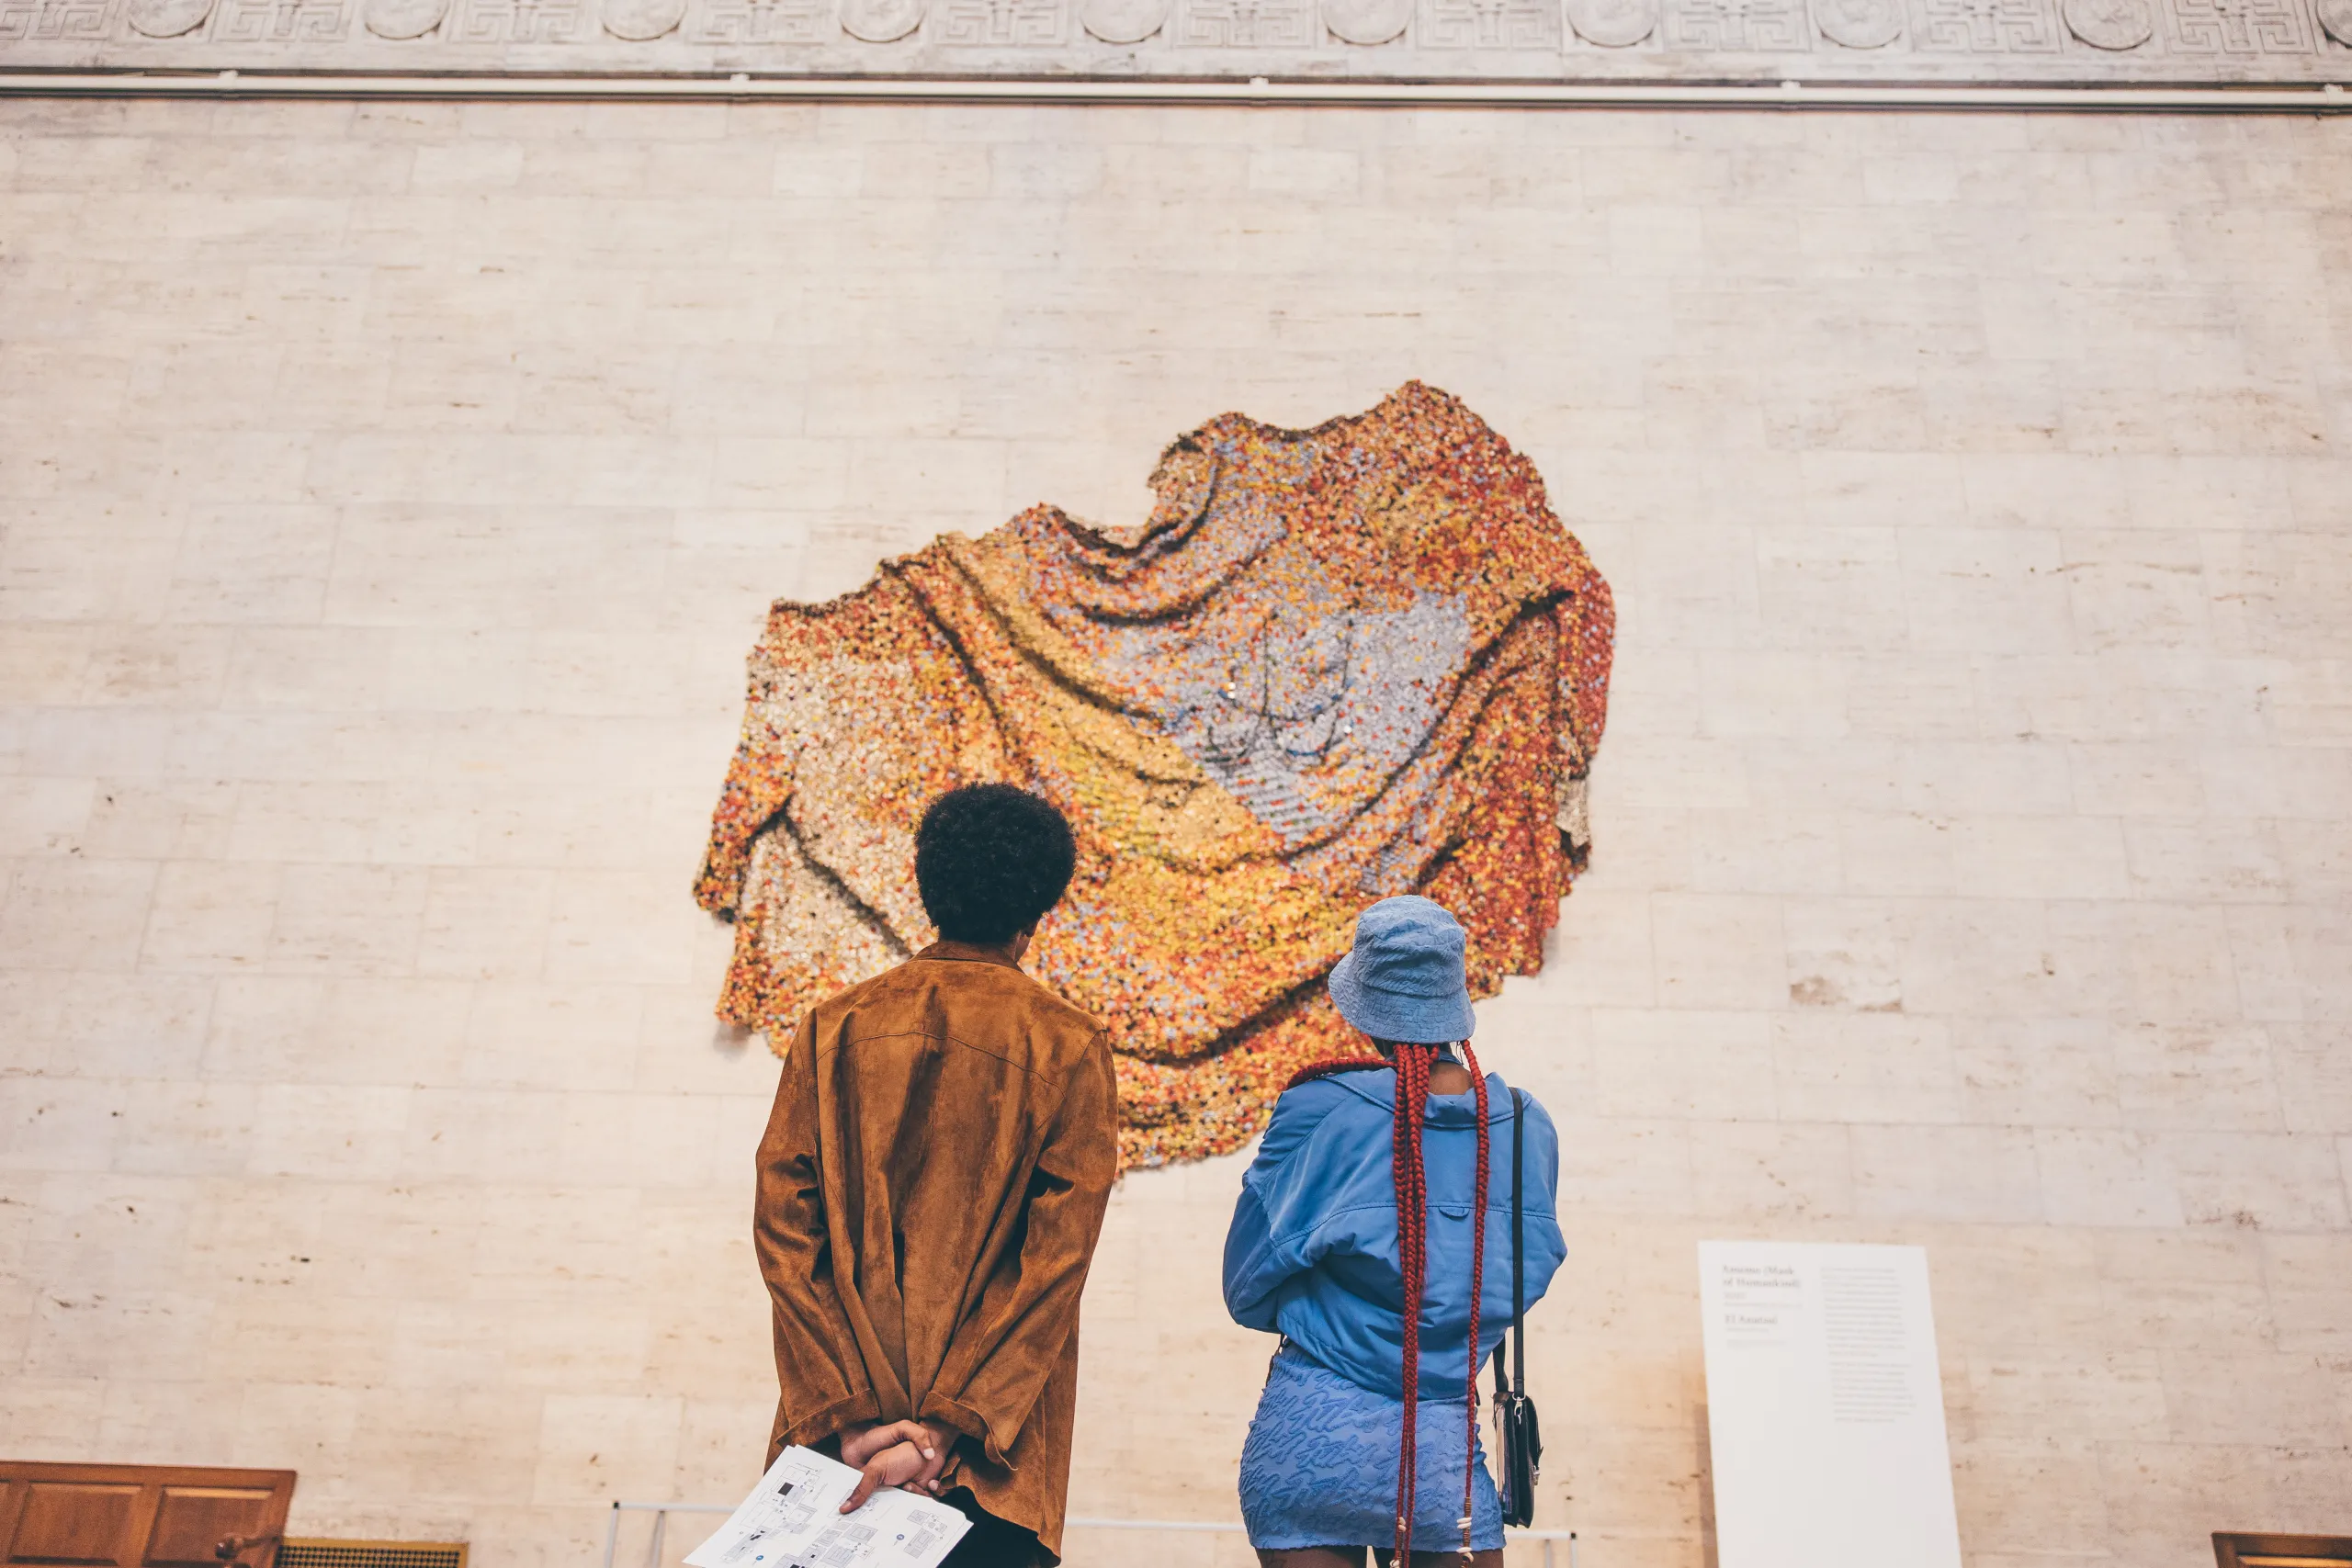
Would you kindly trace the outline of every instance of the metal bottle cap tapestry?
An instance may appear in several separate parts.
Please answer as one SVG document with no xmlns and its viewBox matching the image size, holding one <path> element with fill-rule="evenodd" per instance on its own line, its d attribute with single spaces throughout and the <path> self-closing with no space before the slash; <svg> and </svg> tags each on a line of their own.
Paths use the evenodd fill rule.
<svg viewBox="0 0 2352 1568">
<path fill-rule="evenodd" d="M 1363 1049 L 1325 987 L 1366 907 L 1392 895 L 1424 895 L 1459 917 L 1466 996 L 1492 995 L 1507 974 L 1532 974 L 1585 851 L 1584 784 L 1603 729 L 1613 626 L 1609 588 L 1551 509 L 1535 468 L 1450 394 L 1410 382 L 1367 412 L 1295 432 L 1228 413 L 1171 443 L 1152 477 L 1159 505 L 1140 529 L 1105 530 L 1039 505 L 977 539 L 953 535 L 882 565 L 867 586 L 826 604 L 777 604 L 752 659 L 743 733 L 717 809 L 696 898 L 737 928 L 719 1014 L 785 1044 L 808 1005 L 899 961 L 932 940 L 912 878 L 912 833 L 929 799 L 957 784 L 1004 779 L 1046 795 L 1068 816 L 1079 842 L 1079 873 L 1024 960 L 1032 974 L 1101 1021 L 1117 1058 L 1125 1159 L 1145 1166 L 1238 1149 L 1261 1128 L 1283 1084 L 1303 1066 Z"/>
</svg>

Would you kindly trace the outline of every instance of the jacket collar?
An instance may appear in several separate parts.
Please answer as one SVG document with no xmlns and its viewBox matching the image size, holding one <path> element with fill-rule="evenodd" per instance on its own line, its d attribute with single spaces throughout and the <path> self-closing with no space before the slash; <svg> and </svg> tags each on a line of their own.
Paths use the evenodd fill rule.
<svg viewBox="0 0 2352 1568">
<path fill-rule="evenodd" d="M 1396 1110 L 1394 1068 L 1336 1073 L 1320 1081 L 1332 1083 L 1377 1106 L 1393 1117 Z M 1423 1124 L 1435 1127 L 1476 1125 L 1476 1098 L 1468 1089 L 1453 1096 L 1433 1096 L 1427 1101 Z M 1510 1090 L 1497 1074 L 1487 1074 L 1490 1126 L 1509 1122 L 1516 1113 Z"/>
<path fill-rule="evenodd" d="M 915 959 L 951 962 L 965 962 L 991 964 L 1019 971 L 1020 965 L 999 950 L 958 942 L 942 941 L 933 943 L 915 954 Z"/>
</svg>

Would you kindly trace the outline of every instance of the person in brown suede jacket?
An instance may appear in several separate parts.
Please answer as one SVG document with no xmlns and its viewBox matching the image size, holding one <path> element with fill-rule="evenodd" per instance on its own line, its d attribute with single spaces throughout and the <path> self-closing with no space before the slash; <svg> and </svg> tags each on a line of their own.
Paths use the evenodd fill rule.
<svg viewBox="0 0 2352 1568">
<path fill-rule="evenodd" d="M 1096 1022 L 1018 968 L 1038 919 L 1062 897 L 1075 863 L 1069 828 L 1049 803 L 1007 784 L 956 788 L 931 803 L 916 838 L 916 875 L 925 908 L 944 939 L 893 969 L 817 1006 L 793 1037 L 759 1156 L 754 1238 L 771 1303 L 781 1394 L 768 1455 L 794 1443 L 832 1449 L 865 1475 L 845 1513 L 883 1484 L 940 1495 L 974 1522 L 947 1561 L 956 1568 L 1022 1568 L 1057 1562 L 1071 1450 L 1080 1294 L 1117 1168 L 1117 1094 L 1109 1048 Z"/>
</svg>

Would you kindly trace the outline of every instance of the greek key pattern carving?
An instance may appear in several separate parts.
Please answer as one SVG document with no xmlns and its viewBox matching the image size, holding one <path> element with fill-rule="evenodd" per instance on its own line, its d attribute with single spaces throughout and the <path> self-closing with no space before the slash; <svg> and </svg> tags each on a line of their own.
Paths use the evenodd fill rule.
<svg viewBox="0 0 2352 1568">
<path fill-rule="evenodd" d="M 2309 53 L 2314 46 L 2311 25 L 2297 0 L 2169 0 L 2167 10 L 2167 44 L 2174 53 L 2192 55 L 2257 55 Z"/>
<path fill-rule="evenodd" d="M 1300 49 L 1317 42 L 1317 25 L 1312 0 L 1179 0 L 1176 44 L 1183 48 Z"/>
<path fill-rule="evenodd" d="M 959 47 L 1021 48 L 1054 47 L 1065 41 L 1068 30 L 1068 12 L 1063 0 L 942 0 L 935 22 L 942 43 Z"/>
<path fill-rule="evenodd" d="M 458 0 L 458 17 L 454 28 L 454 40 L 471 43 L 557 43 L 577 41 L 594 34 L 594 18 L 584 0 Z"/>
<path fill-rule="evenodd" d="M 104 39 L 113 31 L 112 6 L 108 0 L 0 0 L 0 45 L 28 40 L 59 41 Z"/>
<path fill-rule="evenodd" d="M 699 44 L 729 45 L 820 44 L 833 37 L 832 7 L 823 0 L 707 0 L 688 17 L 688 39 Z"/>
<path fill-rule="evenodd" d="M 355 8 L 354 0 L 220 0 L 213 14 L 209 41 L 246 43 L 323 42 L 340 40 L 349 32 Z"/>
<path fill-rule="evenodd" d="M 1990 55 L 2057 53 L 2063 47 L 2062 28 L 2051 0 L 1915 0 L 1913 36 L 1915 47 L 1927 53 Z"/>
<path fill-rule="evenodd" d="M 1801 0 L 1673 0 L 1667 10 L 1666 33 L 1668 47 L 1676 50 L 1713 53 L 1787 52 L 1804 51 L 1811 45 L 1811 29 Z"/>
<path fill-rule="evenodd" d="M 1424 0 L 1418 40 L 1425 47 L 1442 50 L 1550 51 L 1560 47 L 1563 28 L 1559 7 L 1546 0 Z"/>
</svg>

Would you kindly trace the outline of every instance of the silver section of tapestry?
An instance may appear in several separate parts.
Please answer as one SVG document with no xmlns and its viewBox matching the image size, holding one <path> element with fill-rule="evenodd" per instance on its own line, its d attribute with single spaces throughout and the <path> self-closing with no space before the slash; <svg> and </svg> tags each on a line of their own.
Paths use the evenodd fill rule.
<svg viewBox="0 0 2352 1568">
<path fill-rule="evenodd" d="M 1470 640 L 1469 618 L 1458 596 L 1419 592 L 1408 609 L 1384 612 L 1350 605 L 1326 577 L 1214 650 L 1170 649 L 1170 632 L 1156 625 L 1124 628 L 1104 665 L 1114 679 L 1133 680 L 1146 671 L 1191 671 L 1189 678 L 1160 682 L 1164 695 L 1146 707 L 1166 735 L 1296 851 L 1326 838 L 1342 823 L 1316 776 L 1328 767 L 1393 776 L 1428 771 L 1428 779 L 1398 778 L 1414 794 L 1442 787 L 1442 773 L 1424 761 L 1424 743 L 1441 716 L 1443 682 L 1464 660 Z"/>
<path fill-rule="evenodd" d="M 1153 77 L 1454 81 L 1612 81 L 2186 84 L 2352 81 L 2352 0 L 0 0 L 0 67 L 525 74 L 751 73 L 793 76 Z"/>
</svg>

